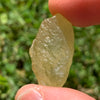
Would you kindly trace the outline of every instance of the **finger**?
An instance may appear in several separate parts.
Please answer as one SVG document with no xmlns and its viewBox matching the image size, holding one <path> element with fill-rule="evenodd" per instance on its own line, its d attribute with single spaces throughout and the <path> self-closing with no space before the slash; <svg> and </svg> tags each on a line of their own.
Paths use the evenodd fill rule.
<svg viewBox="0 0 100 100">
<path fill-rule="evenodd" d="M 66 17 L 73 25 L 83 27 L 87 26 L 100 24 L 100 0 L 49 0 L 49 8 L 50 12 L 54 15 L 54 14 L 59 13 Z"/>
<path fill-rule="evenodd" d="M 20 89 L 17 93 L 15 97 L 15 100 L 95 100 L 95 99 L 89 96 L 88 95 L 73 89 L 65 88 L 61 88 L 51 87 L 36 85 L 32 84 L 28 84 L 30 85 L 26 85 Z"/>
</svg>

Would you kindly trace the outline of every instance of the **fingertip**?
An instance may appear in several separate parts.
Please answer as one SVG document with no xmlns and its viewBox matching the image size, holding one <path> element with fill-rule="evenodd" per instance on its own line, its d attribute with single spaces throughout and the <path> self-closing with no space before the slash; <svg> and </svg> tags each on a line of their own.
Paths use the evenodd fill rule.
<svg viewBox="0 0 100 100">
<path fill-rule="evenodd" d="M 38 89 L 38 85 L 33 84 L 29 84 L 27 85 L 26 85 L 19 89 L 17 93 L 16 92 L 15 100 L 34 100 L 32 99 L 37 100 L 44 100 L 42 99 L 43 97 L 42 98 L 43 94 L 41 93 L 40 86 Z"/>
<path fill-rule="evenodd" d="M 52 15 L 59 13 L 61 14 L 72 23 L 72 25 L 76 26 L 83 27 L 94 25 L 96 25 L 100 24 L 100 8 L 99 3 L 100 5 L 100 0 L 83 0 L 85 1 L 81 0 L 49 0 L 49 9 Z"/>
<path fill-rule="evenodd" d="M 21 88 L 17 93 L 15 97 L 15 100 L 34 100 L 32 99 L 37 100 L 68 100 L 66 99 L 71 100 L 95 100 L 95 99 L 89 96 L 88 95 L 76 90 L 68 88 L 62 88 L 50 87 L 37 85 L 31 84 L 27 85 L 26 85 Z"/>
</svg>

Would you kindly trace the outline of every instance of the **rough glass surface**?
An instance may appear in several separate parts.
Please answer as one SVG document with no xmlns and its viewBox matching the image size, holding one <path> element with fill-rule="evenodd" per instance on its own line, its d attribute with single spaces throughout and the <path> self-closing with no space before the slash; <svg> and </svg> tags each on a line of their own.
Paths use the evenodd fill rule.
<svg viewBox="0 0 100 100">
<path fill-rule="evenodd" d="M 65 19 L 62 15 L 58 14 L 50 18 L 44 20 L 41 25 L 38 33 L 35 40 L 34 40 L 32 45 L 30 49 L 30 54 L 32 61 L 32 68 L 36 76 L 39 83 L 39 84 L 43 85 L 52 86 L 63 86 L 67 79 L 70 67 L 72 63 L 73 54 L 74 50 L 74 35 L 72 26 L 70 22 Z"/>
</svg>

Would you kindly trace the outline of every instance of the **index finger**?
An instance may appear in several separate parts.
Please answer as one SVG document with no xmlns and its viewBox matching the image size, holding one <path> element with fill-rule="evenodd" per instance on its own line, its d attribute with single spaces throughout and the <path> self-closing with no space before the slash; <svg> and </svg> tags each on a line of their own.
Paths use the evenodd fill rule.
<svg viewBox="0 0 100 100">
<path fill-rule="evenodd" d="M 49 8 L 50 12 L 54 15 L 54 14 L 59 13 L 61 14 L 69 20 L 73 25 L 81 27 L 84 27 L 92 25 L 96 25 L 100 24 L 100 0 L 49 0 Z"/>
</svg>

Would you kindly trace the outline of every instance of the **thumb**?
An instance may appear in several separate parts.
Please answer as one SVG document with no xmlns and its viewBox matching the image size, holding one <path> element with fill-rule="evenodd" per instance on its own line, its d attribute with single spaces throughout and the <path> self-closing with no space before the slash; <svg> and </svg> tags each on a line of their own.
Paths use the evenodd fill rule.
<svg viewBox="0 0 100 100">
<path fill-rule="evenodd" d="M 54 14 L 59 13 L 61 14 L 69 20 L 73 25 L 83 27 L 87 26 L 100 24 L 100 0 L 49 0 L 49 8 L 50 12 L 54 15 Z"/>
<path fill-rule="evenodd" d="M 15 100 L 95 100 L 95 99 L 89 96 L 88 95 L 73 89 L 67 88 L 62 88 L 50 87 L 37 85 L 31 84 L 27 85 L 26 85 L 21 88 L 17 93 L 15 97 Z"/>
</svg>

